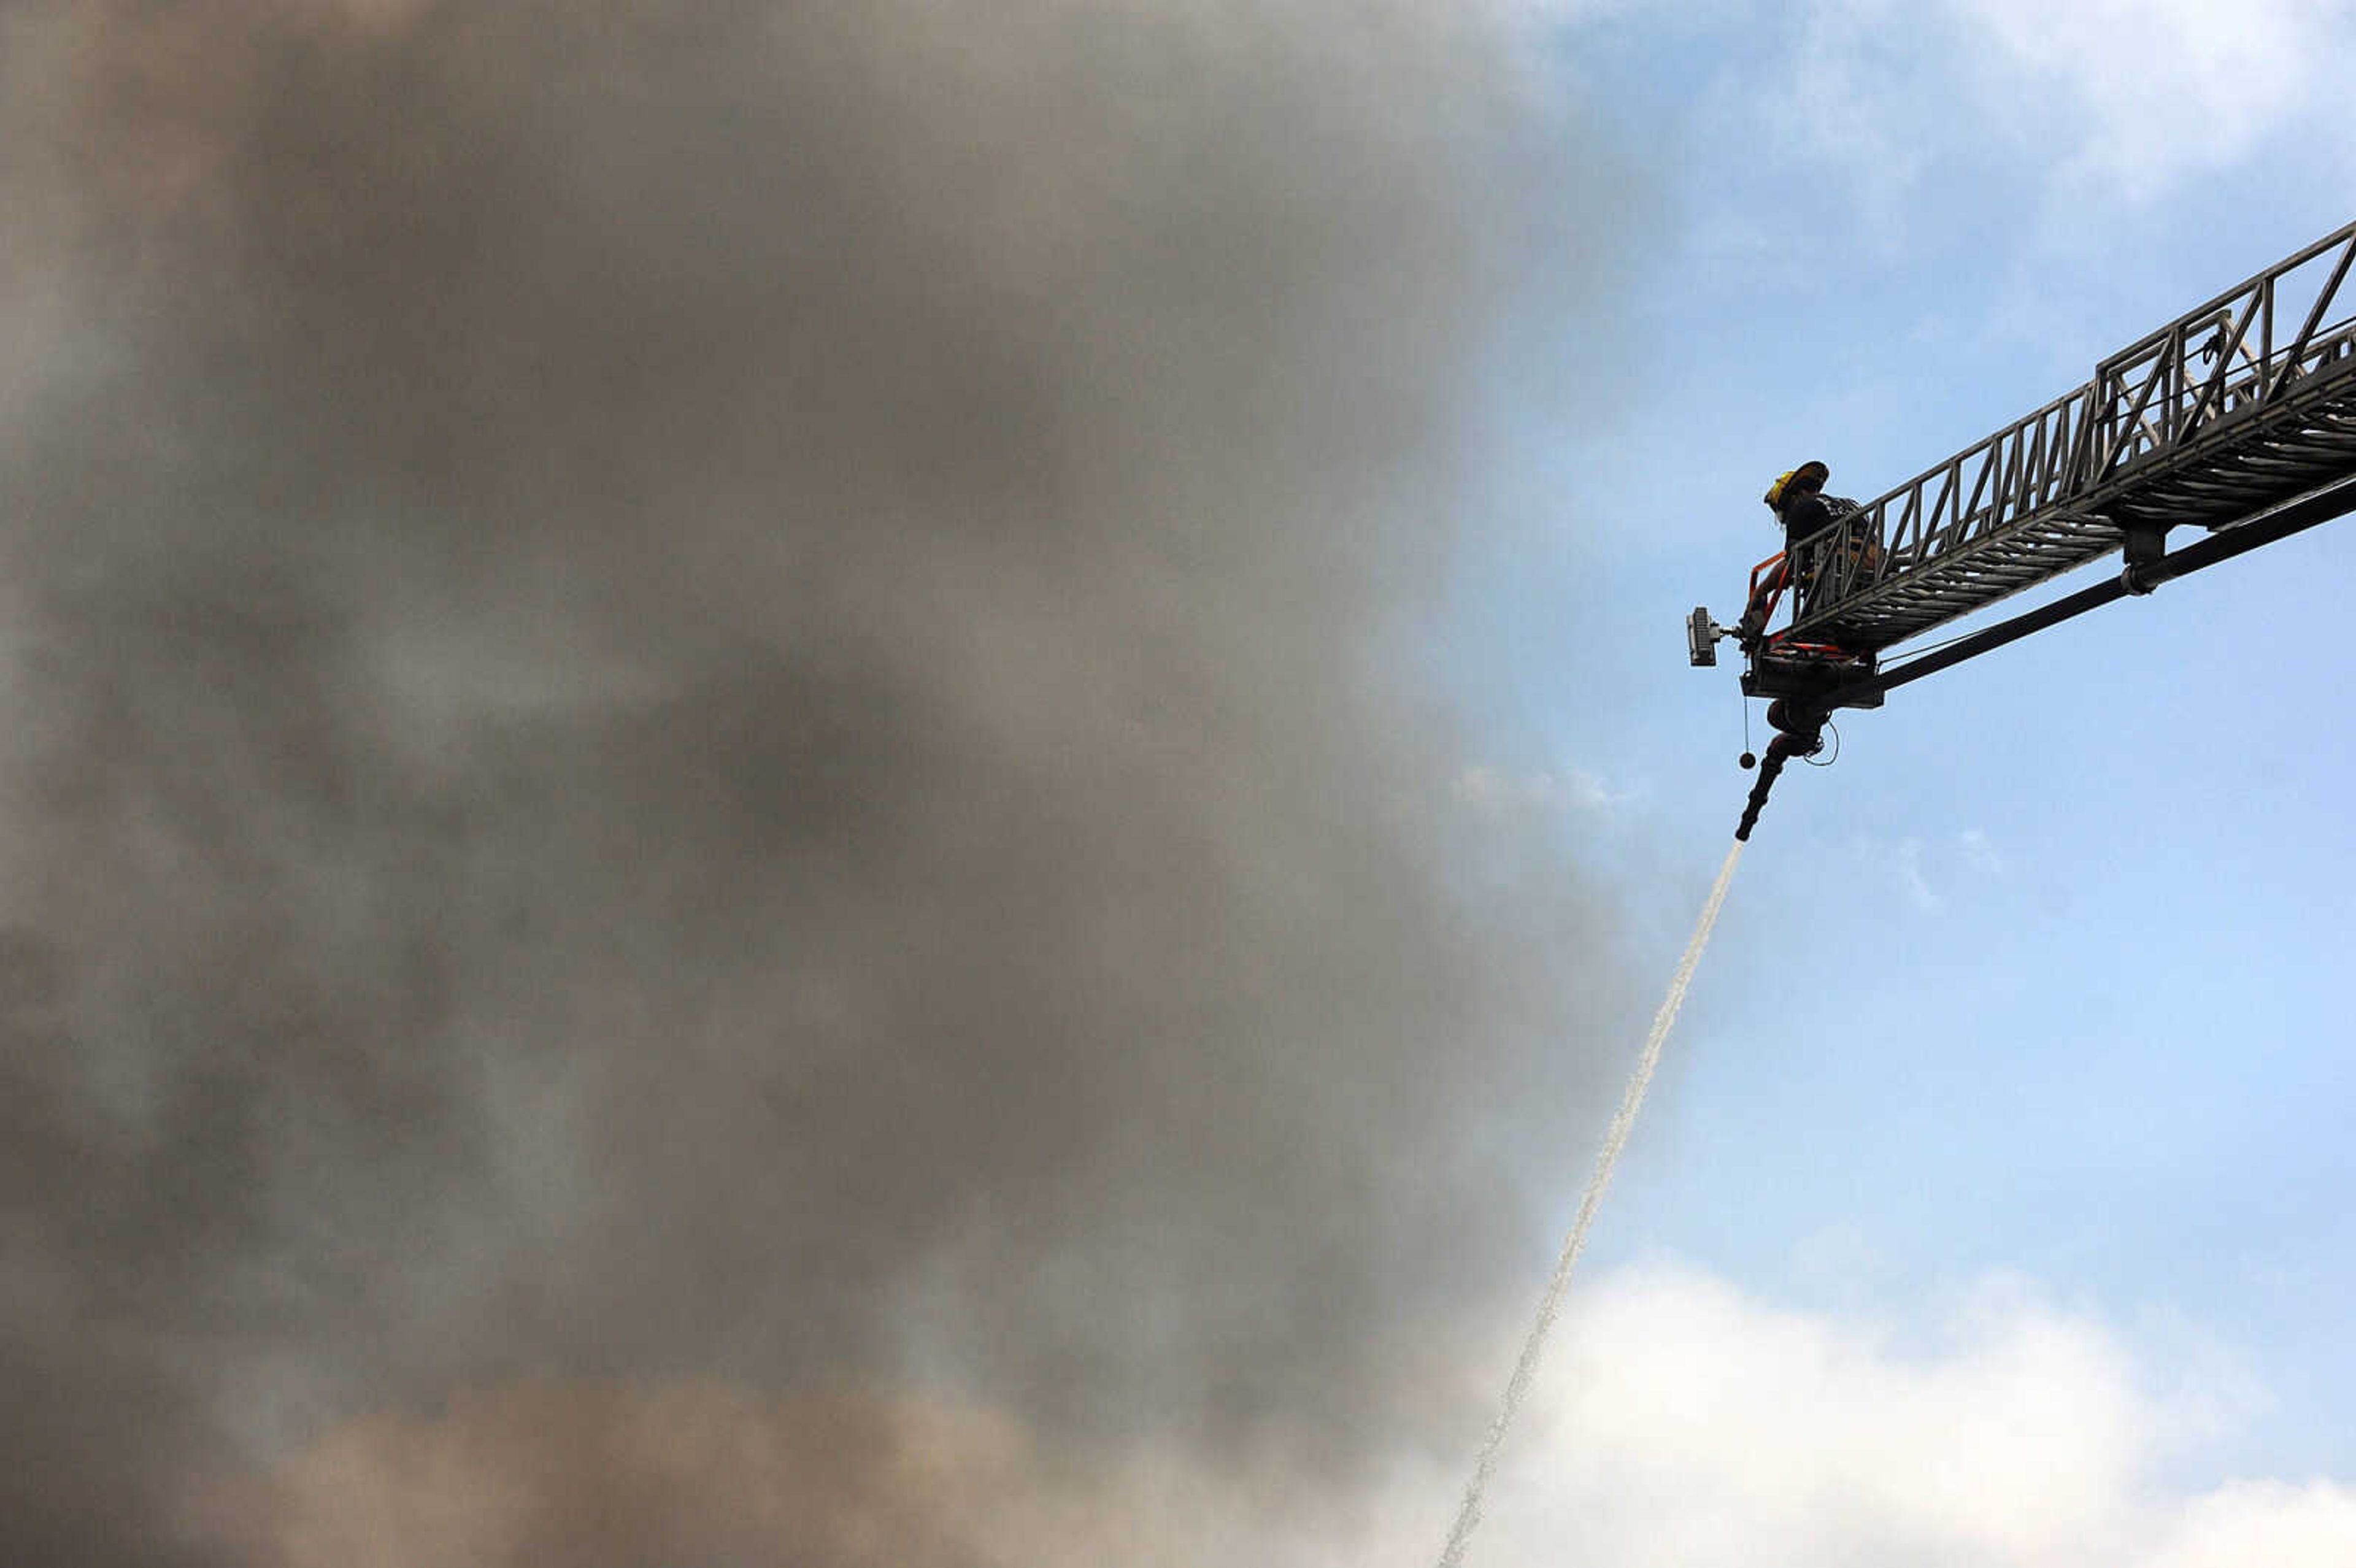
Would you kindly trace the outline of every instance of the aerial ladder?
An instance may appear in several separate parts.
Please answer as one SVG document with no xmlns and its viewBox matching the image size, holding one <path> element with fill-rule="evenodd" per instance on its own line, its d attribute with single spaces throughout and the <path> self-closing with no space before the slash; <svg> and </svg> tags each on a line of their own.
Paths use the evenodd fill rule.
<svg viewBox="0 0 2356 1568">
<path fill-rule="evenodd" d="M 1735 837 L 1747 839 L 1784 763 L 1821 752 L 1825 725 L 1837 709 L 1879 708 L 1887 692 L 2124 596 L 2134 595 L 2356 509 L 2356 223 L 2349 224 L 2100 361 L 2089 381 L 1834 521 L 1753 570 L 1753 590 L 1782 576 L 1794 603 L 1786 629 L 1741 638 L 1697 607 L 1687 622 L 1691 664 L 1714 667 L 1718 640 L 1737 635 L 1746 657 L 1743 694 L 1769 699 L 1770 743 Z M 1906 643 L 2115 552 L 2123 562 L 2117 575 L 1939 646 L 1906 654 Z M 2177 529 L 2199 532 L 2195 541 L 2170 547 Z"/>
</svg>

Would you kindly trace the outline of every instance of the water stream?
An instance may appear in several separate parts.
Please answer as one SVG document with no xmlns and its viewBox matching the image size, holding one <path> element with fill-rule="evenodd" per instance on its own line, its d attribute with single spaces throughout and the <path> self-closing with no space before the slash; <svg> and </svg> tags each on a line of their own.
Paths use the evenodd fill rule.
<svg viewBox="0 0 2356 1568">
<path fill-rule="evenodd" d="M 1459 1510 L 1439 1560 L 1439 1568 L 1462 1568 L 1505 1437 L 1530 1386 L 1539 1357 L 1615 1168 L 1640 1110 L 1670 1032 L 1715 925 L 1744 845 L 1737 840 L 1731 847 L 1683 954 L 1604 1140 L 1573 1224 L 1507 1385 L 1501 1407 L 1484 1439 Z"/>
</svg>

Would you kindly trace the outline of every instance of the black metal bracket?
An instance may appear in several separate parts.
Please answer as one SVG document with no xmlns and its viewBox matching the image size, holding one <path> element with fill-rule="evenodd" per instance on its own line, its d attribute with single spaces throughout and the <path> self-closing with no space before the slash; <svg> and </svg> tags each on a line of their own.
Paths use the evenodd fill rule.
<svg viewBox="0 0 2356 1568">
<path fill-rule="evenodd" d="M 1772 699 L 1788 698 L 1804 704 L 1824 706 L 1828 712 L 1835 706 L 1874 708 L 1881 706 L 1880 694 L 1868 691 L 1855 697 L 1833 697 L 1869 680 L 1878 670 L 1877 659 L 1871 655 L 1793 645 L 1781 637 L 1754 648 L 1740 683 L 1744 696 Z"/>
<path fill-rule="evenodd" d="M 2166 563 L 2168 524 L 2131 523 L 2122 527 L 2124 567 L 2119 581 L 2129 595 L 2145 596 L 2176 574 Z"/>
</svg>

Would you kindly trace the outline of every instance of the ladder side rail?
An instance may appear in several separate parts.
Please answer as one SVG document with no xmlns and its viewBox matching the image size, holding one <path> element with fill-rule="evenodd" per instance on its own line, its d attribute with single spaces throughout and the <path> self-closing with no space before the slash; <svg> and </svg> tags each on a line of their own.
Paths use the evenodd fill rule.
<svg viewBox="0 0 2356 1568">
<path fill-rule="evenodd" d="M 2056 488 L 2067 457 L 2066 415 L 2064 411 L 2049 409 L 2040 420 L 2037 439 L 2040 459 L 2035 470 L 2029 501 L 2032 508 L 2040 510 L 2055 498 Z"/>
<path fill-rule="evenodd" d="M 2062 498 L 2069 485 L 2072 448 L 2072 408 L 2067 399 L 2050 406 L 2041 412 L 2039 439 L 2042 449 L 2042 461 L 2036 476 L 2032 498 L 2035 508 L 2040 510 Z"/>
<path fill-rule="evenodd" d="M 2261 342 L 2258 368 L 2258 398 L 2262 401 L 2266 377 L 2266 368 L 2271 364 L 2274 348 L 2276 289 L 2274 278 L 2270 273 L 2264 283 Z"/>
<path fill-rule="evenodd" d="M 2017 520 L 2037 507 L 2045 458 L 2046 432 L 2043 421 L 2040 421 L 2020 430 L 2018 443 L 2016 471 L 2007 521 Z"/>
<path fill-rule="evenodd" d="M 2268 399 L 2279 395 L 2292 377 L 2302 368 L 2301 358 L 2347 277 L 2351 261 L 2356 259 L 2356 226 L 2351 226 L 2351 230 L 2340 251 L 2329 280 L 2319 293 L 2299 332 L 2288 348 L 2285 367 L 2267 390 Z"/>
<path fill-rule="evenodd" d="M 2187 343 L 2194 328 L 2215 322 L 2244 320 L 2254 307 L 2261 332 L 2257 360 L 2274 369 L 2259 389 L 2259 401 L 2270 401 L 2281 393 L 2319 331 L 2329 332 L 2324 322 L 2356 258 L 2356 223 L 2351 222 L 2100 361 L 2094 380 L 2108 393 L 2121 394 L 2131 386 L 2136 390 L 2124 417 L 2114 423 L 2113 461 L 2115 464 L 2156 394 L 2181 393 L 2182 359 Z M 2280 285 L 2294 272 L 2336 251 L 2333 266 L 2316 293 L 2300 332 L 2287 344 L 2276 344 L 2275 327 Z M 2178 432 L 2165 414 L 2167 396 L 2157 399 L 2163 416 L 2154 433 L 2164 446 Z M 2236 341 L 2245 335 L 2245 326 L 2236 331 Z"/>
<path fill-rule="evenodd" d="M 2356 252 L 2356 222 L 2316 241 L 2106 357 L 2098 364 L 2094 382 L 2104 395 L 2108 439 L 2104 472 L 2136 462 L 2169 444 L 2175 431 L 2165 414 L 2157 429 L 2139 430 L 2157 393 L 2179 385 L 2183 347 L 2191 328 L 2232 315 L 2254 297 L 2261 319 L 2261 360 L 2278 366 L 2259 400 L 2269 400 L 2288 378 L 2291 360 L 2277 360 L 2273 329 L 2278 283 L 2289 274 L 2336 250 L 2340 253 L 2330 281 L 2319 291 L 2299 345 L 2310 339 Z M 2136 450 L 2137 434 L 2153 443 L 2148 450 Z"/>
<path fill-rule="evenodd" d="M 2191 403 L 2196 392 L 2196 375 L 2190 357 L 2197 350 L 2192 328 L 2180 322 L 2172 340 L 2169 395 L 2168 409 L 2168 443 L 2173 447 L 2191 427 L 2190 418 Z"/>
<path fill-rule="evenodd" d="M 2356 411 L 2356 325 L 2330 345 L 2310 345 L 2309 362 L 2321 366 L 2327 353 L 2332 360 L 2256 421 L 2210 421 L 2210 427 L 2185 439 L 2174 453 L 2154 453 L 2096 486 L 2081 486 L 2061 501 L 2023 516 L 2013 528 L 1976 534 L 1969 543 L 1944 551 L 1924 569 L 1856 585 L 1856 592 L 1815 603 L 1795 631 L 1842 622 L 1870 646 L 1887 646 L 2073 570 L 2117 549 L 2115 533 L 2107 526 L 2110 508 L 2170 482 L 2169 475 L 2244 453 L 2240 471 L 2247 473 L 2257 458 L 2289 439 L 2309 453 L 2305 461 L 2288 456 L 2278 465 L 2285 480 L 2313 472 L 2316 459 L 2338 450 L 2356 458 L 2356 446 L 2344 439 Z M 2051 568 L 2028 575 L 1986 575 L 1964 563 L 1992 551 L 1991 563 L 2003 560 L 2006 539 L 2050 520 L 2062 525 L 2062 534 L 2035 548 Z M 2216 518 L 2198 514 L 2180 520 L 2216 528 Z M 1958 571 L 1968 574 L 1949 586 L 1942 580 Z"/>
<path fill-rule="evenodd" d="M 1845 541 L 1882 543 L 1882 570 L 1872 581 L 1910 576 L 2041 509 L 2064 487 L 2059 481 L 2069 473 L 2072 443 L 2063 432 L 2087 430 L 2088 388 L 2081 387 L 1836 521 L 1794 547 L 1802 569 L 1814 568 L 1818 592 L 1812 596 L 1807 620 L 1815 621 L 1869 582 L 1869 549 L 1842 549 Z M 1962 480 L 1968 467 L 1975 482 L 1963 499 Z M 1897 508 L 1898 526 L 1889 526 L 1892 506 Z"/>
<path fill-rule="evenodd" d="M 1887 530 L 1883 526 L 1883 515 L 1876 515 L 1872 520 L 1874 539 L 1881 542 L 1880 568 L 1885 572 L 1894 570 L 1895 540 L 1920 535 L 1922 528 L 1927 487 L 1918 485 L 1908 487 L 1906 503 L 1894 530 Z"/>
<path fill-rule="evenodd" d="M 1933 503 L 1932 514 L 1925 521 L 1913 550 L 1908 558 L 1897 564 L 1900 571 L 1910 570 L 1920 563 L 1961 516 L 1963 460 L 1959 454 L 1942 466 L 1940 487 Z"/>
<path fill-rule="evenodd" d="M 2040 420 L 2023 428 L 2020 434 L 2010 501 L 2004 522 L 2008 526 L 2027 516 L 2037 507 L 2040 475 L 2045 464 L 2044 449 L 2047 431 Z"/>
<path fill-rule="evenodd" d="M 2105 477 L 2137 454 L 2133 446 L 2138 437 L 2151 434 L 2146 414 L 2158 384 L 2164 379 L 2165 336 L 2133 358 L 2122 357 L 2105 364 L 2097 375 L 2107 416 L 2110 410 L 2124 409 L 2113 421 L 2108 443 L 2097 465 L 2096 480 Z M 2140 374 L 2131 389 L 2129 377 Z"/>
<path fill-rule="evenodd" d="M 2132 499 L 2157 480 L 2165 484 L 2167 470 L 2176 463 L 2222 455 L 2245 445 L 2268 446 L 2279 439 L 2285 425 L 2322 418 L 2341 428 L 2356 424 L 2356 325 L 2351 326 L 2331 371 L 2297 389 L 2297 395 L 2276 405 L 2262 422 L 2236 421 L 2222 431 L 2213 426 L 2156 472 L 2150 461 L 2138 461 L 2132 468 L 2023 520 L 2025 528 L 2042 517 L 2064 517 L 2102 522 L 2115 505 Z M 2014 595 L 2038 581 L 2059 576 L 2118 548 L 2114 535 L 2092 549 L 2067 548 L 2055 570 L 2032 579 L 1987 584 L 1993 592 L 1971 594 L 1968 605 L 1917 622 L 1902 609 L 1908 582 L 1894 580 L 1867 586 L 1856 603 L 1826 603 L 1794 630 L 1871 613 L 1873 605 L 1895 599 L 1896 607 L 1883 613 L 1885 622 L 1902 621 L 1910 627 L 1895 642 Z M 1975 546 L 1944 552 L 1933 567 L 1958 564 L 1958 559 L 1980 554 L 1980 546 L 2001 549 L 2001 535 L 1983 535 Z M 2356 444 L 2326 437 L 2326 448 L 2339 448 L 2356 460 Z M 2302 438 L 2312 442 L 2319 432 L 2302 432 Z M 1937 593 L 1937 575 L 1931 575 L 1932 592 Z"/>
<path fill-rule="evenodd" d="M 1992 460 L 1996 438 L 1991 437 L 1978 448 L 1967 450 L 1963 460 L 1974 466 L 1975 475 L 1972 490 L 1957 517 L 1954 527 L 1941 554 L 1948 553 L 1968 541 L 1973 530 L 1975 519 L 1981 516 L 1981 499 L 1987 492 L 1992 474 Z"/>
<path fill-rule="evenodd" d="M 2016 467 L 2017 427 L 2008 429 L 1995 443 L 1990 454 L 1990 483 L 1987 489 L 1986 505 L 1973 519 L 1971 533 L 1973 537 L 1987 537 L 2002 522 L 2009 498 Z"/>
<path fill-rule="evenodd" d="M 2064 416 L 2068 422 L 2067 455 L 2058 498 L 2073 497 L 2087 485 L 2093 449 L 2094 422 L 2092 410 L 2092 393 L 2090 386 L 2066 400 Z"/>
<path fill-rule="evenodd" d="M 1886 647 L 2080 567 L 2118 548 L 2106 511 L 2121 502 L 2148 512 L 2177 473 L 2193 476 L 2210 463 L 2230 463 L 2243 475 L 2263 466 L 2282 481 L 2311 482 L 2321 464 L 2344 474 L 2356 470 L 2356 327 L 2329 345 L 2310 346 L 2310 361 L 2320 365 L 2327 352 L 2333 362 L 2256 421 L 2235 419 L 2190 437 L 2164 464 L 2140 462 L 2105 484 L 2026 516 L 2017 528 L 1980 536 L 1975 544 L 1944 553 L 1927 572 L 1908 572 L 1904 578 L 1857 581 L 1855 594 L 1826 601 L 1794 625 L 1797 632 L 1837 623 L 1869 647 Z M 2060 532 L 2032 547 L 2029 556 L 2046 561 L 2050 569 L 2019 575 L 2003 569 L 2007 539 L 2048 523 L 2060 525 Z M 2203 505 L 2178 519 L 2181 524 L 2232 529 Z M 2286 452 L 2278 463 L 2270 454 L 2287 442 L 2306 456 Z M 1965 564 L 1987 553 L 1992 572 Z"/>
<path fill-rule="evenodd" d="M 2344 249 L 2356 242 L 2356 222 L 2351 222 L 2213 297 L 2106 357 L 2098 366 L 2097 380 L 2150 353 L 2185 320 L 2213 316 L 2271 280 L 2278 280 L 2337 248 Z"/>
<path fill-rule="evenodd" d="M 2097 454 L 2104 434 L 2104 423 L 2098 410 L 2096 383 L 2090 381 L 2063 400 L 2076 411 L 2066 494 L 2076 495 L 2093 484 Z"/>
<path fill-rule="evenodd" d="M 2222 411 L 2225 407 L 2225 389 L 2233 377 L 2236 352 L 2244 352 L 2249 330 L 2256 318 L 2261 294 L 2265 293 L 2272 280 L 2266 280 L 2250 294 L 2236 318 L 2231 318 L 2211 344 L 2202 346 L 2205 355 L 2212 346 L 2217 349 L 2215 368 L 2207 379 L 2194 402 L 2187 422 L 2197 428 L 2212 405 Z"/>
<path fill-rule="evenodd" d="M 2025 531 L 2056 512 L 2072 522 L 2106 521 L 2103 508 L 2158 465 L 2172 466 L 2220 443 L 2218 426 L 2272 409 L 2306 378 L 2339 380 L 2342 357 L 2356 371 L 2356 303 L 2341 315 L 2333 315 L 2356 257 L 2356 223 L 2351 223 L 2100 361 L 2094 379 L 1858 508 L 1794 547 L 1795 567 L 1809 570 L 1815 590 L 1796 628 L 1837 618 L 1862 594 L 1879 602 L 1908 583 Z M 2288 275 L 2329 255 L 2333 261 L 2293 338 L 2278 344 L 2275 324 Z M 2194 368 L 2195 353 L 2214 357 L 2214 368 Z"/>
<path fill-rule="evenodd" d="M 2156 449 L 2172 446 L 2178 434 L 2186 334 L 2180 320 L 2170 327 L 2168 338 L 2163 343 L 2158 365 L 2158 394 L 2155 400 L 2158 427 L 2154 433 Z"/>
<path fill-rule="evenodd" d="M 2243 427 L 2252 424 L 2277 432 L 2287 423 L 2295 427 L 2306 408 L 2335 401 L 2347 395 L 2343 383 L 2356 375 L 2356 310 L 2346 322 L 2330 324 L 2322 338 L 2311 340 L 2301 349 L 2298 374 L 2288 378 L 2278 374 L 2286 361 L 2279 362 L 2242 385 L 2254 389 L 2262 379 L 2270 384 L 2262 402 L 2210 414 L 2200 429 L 2185 432 L 2171 447 L 2141 453 L 2106 477 L 2103 487 L 2111 491 L 2137 481 L 2155 467 L 2179 464 L 2244 441 Z M 2278 361 L 2293 350 L 2287 346 L 2277 353 Z"/>
</svg>

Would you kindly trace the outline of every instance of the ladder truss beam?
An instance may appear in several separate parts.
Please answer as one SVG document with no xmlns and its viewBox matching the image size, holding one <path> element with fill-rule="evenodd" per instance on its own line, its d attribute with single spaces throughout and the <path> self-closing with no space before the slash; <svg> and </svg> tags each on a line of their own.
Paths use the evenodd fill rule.
<svg viewBox="0 0 2356 1568">
<path fill-rule="evenodd" d="M 2174 527 L 2228 529 L 2253 514 L 2356 471 L 2356 225 L 2351 223 L 2102 361 L 2091 380 L 1854 512 L 1794 548 L 1798 580 L 1808 586 L 1792 627 L 1794 638 L 1875 653 L 2121 549 L 2129 536 L 2163 538 Z"/>
</svg>

